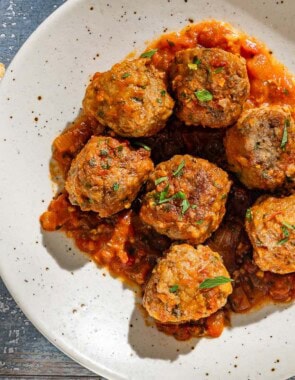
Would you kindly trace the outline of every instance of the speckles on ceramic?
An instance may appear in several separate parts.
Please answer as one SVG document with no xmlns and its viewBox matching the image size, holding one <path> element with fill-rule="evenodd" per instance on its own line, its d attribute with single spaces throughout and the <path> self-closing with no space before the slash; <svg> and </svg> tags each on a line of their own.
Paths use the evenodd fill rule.
<svg viewBox="0 0 295 380">
<path fill-rule="evenodd" d="M 282 379 L 295 372 L 293 356 L 295 337 L 292 331 L 295 310 L 293 306 L 267 308 L 254 314 L 234 316 L 232 324 L 219 339 L 201 339 L 182 343 L 160 333 L 154 328 L 147 326 L 134 302 L 134 294 L 121 283 L 99 269 L 79 252 L 66 237 L 59 233 L 42 234 L 38 219 L 52 195 L 48 166 L 51 155 L 51 141 L 78 113 L 87 83 L 94 72 L 107 69 L 135 49 L 144 49 L 145 43 L 164 31 L 179 29 L 192 21 L 213 17 L 231 22 L 268 43 L 270 49 L 294 71 L 295 43 L 293 37 L 293 16 L 295 12 L 295 2 L 282 3 L 233 0 L 195 1 L 173 0 L 169 1 L 121 0 L 110 3 L 86 0 L 71 0 L 52 16 L 32 37 L 20 52 L 1 83 L 0 96 L 1 111 L 0 122 L 6 128 L 0 128 L 0 168 L 1 178 L 0 197 L 1 215 L 0 242 L 1 246 L 0 267 L 1 273 L 12 294 L 32 321 L 48 338 L 69 355 L 94 371 L 113 379 L 157 379 L 164 374 L 169 380 L 205 378 Z"/>
</svg>

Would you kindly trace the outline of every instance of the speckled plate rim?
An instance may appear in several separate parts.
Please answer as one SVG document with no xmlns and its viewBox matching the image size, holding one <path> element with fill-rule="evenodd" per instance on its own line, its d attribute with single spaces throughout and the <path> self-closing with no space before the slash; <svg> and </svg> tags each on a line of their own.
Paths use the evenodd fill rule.
<svg viewBox="0 0 295 380">
<path fill-rule="evenodd" d="M 17 292 L 12 283 L 12 278 L 7 277 L 1 270 L 1 265 L 0 268 L 0 276 L 12 296 L 25 315 L 42 335 L 50 342 L 66 355 L 84 367 L 110 380 L 121 380 L 122 377 L 109 369 L 100 364 L 96 364 L 95 369 L 86 356 L 82 357 L 81 353 L 77 354 L 69 347 L 63 344 L 55 338 L 54 333 L 49 333 L 49 331 L 43 323 L 27 308 L 26 303 L 24 299 L 19 299 Z M 22 46 L 10 64 L 4 77 L 0 83 L 0 92 L 6 84 L 9 69 L 17 65 L 22 59 L 22 55 L 25 54 L 27 47 L 33 43 L 34 43 L 40 32 L 48 28 L 54 19 L 67 13 L 68 9 L 73 6 L 74 3 L 79 3 L 80 0 L 68 0 L 54 11 L 39 25 Z M 97 369 L 99 369 L 99 373 L 97 373 Z"/>
<path fill-rule="evenodd" d="M 45 337 L 62 351 L 70 357 L 85 367 L 110 379 L 119 379 L 126 378 L 121 375 L 104 366 L 98 361 L 94 362 L 73 347 L 71 347 L 66 343 L 56 334 L 48 329 L 45 322 L 40 319 L 35 317 L 34 313 L 27 307 L 26 301 L 24 298 L 20 298 L 17 290 L 14 286 L 13 279 L 8 273 L 0 268 L 0 274 L 3 279 L 5 284 L 20 307 L 28 318 Z M 35 43 L 38 38 L 39 33 L 47 29 L 54 20 L 65 15 L 72 6 L 81 2 L 81 0 L 69 0 L 69 1 L 56 10 L 53 14 L 40 25 L 23 46 L 20 50 L 11 64 L 9 68 L 16 67 L 25 55 L 28 48 Z M 8 86 L 12 76 L 8 71 L 6 76 L 3 80 L 0 87 L 0 92 L 4 91 L 7 85 Z M 294 368 L 290 362 L 290 366 L 284 371 L 279 374 L 286 377 L 292 375 Z"/>
</svg>

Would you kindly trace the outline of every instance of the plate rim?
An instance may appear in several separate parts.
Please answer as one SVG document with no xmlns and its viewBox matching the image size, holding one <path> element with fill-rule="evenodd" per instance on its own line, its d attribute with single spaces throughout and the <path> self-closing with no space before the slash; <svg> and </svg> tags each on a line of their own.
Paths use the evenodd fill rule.
<svg viewBox="0 0 295 380">
<path fill-rule="evenodd" d="M 96 374 L 103 376 L 110 380 L 119 380 L 125 378 L 123 375 L 117 374 L 109 368 L 105 367 L 98 361 L 94 362 L 89 359 L 81 352 L 77 353 L 66 343 L 62 343 L 62 339 L 60 337 L 54 338 L 55 334 L 49 334 L 41 321 L 34 317 L 34 313 L 29 310 L 25 305 L 25 304 L 15 293 L 13 286 L 10 286 L 12 280 L 5 276 L 0 266 L 0 276 L 2 279 L 9 292 L 25 315 L 39 332 L 52 344 L 58 349 L 73 360 Z M 76 4 L 77 4 L 82 0 L 68 0 L 51 13 L 32 33 L 18 51 L 8 66 L 6 72 L 6 74 L 0 84 L 0 94 L 2 92 L 11 75 L 8 71 L 8 69 L 18 63 L 28 46 L 35 41 L 36 36 L 38 36 L 39 32 L 48 27 L 54 20 Z M 2 244 L 0 241 L 0 247 Z"/>
</svg>

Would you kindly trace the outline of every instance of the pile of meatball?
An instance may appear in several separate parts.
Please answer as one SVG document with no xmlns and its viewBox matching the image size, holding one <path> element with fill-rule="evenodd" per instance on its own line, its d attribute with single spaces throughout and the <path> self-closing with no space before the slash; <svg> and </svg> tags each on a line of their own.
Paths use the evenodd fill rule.
<svg viewBox="0 0 295 380">
<path fill-rule="evenodd" d="M 185 124 L 192 127 L 228 128 L 224 142 L 229 168 L 247 188 L 272 192 L 278 189 L 286 188 L 295 180 L 295 128 L 290 109 L 285 106 L 266 106 L 244 110 L 250 91 L 250 87 L 245 60 L 241 57 L 217 48 L 196 48 L 178 51 L 167 72 L 160 71 L 152 64 L 151 53 L 137 59 L 124 61 L 113 66 L 109 71 L 95 74 L 87 89 L 83 104 L 85 114 L 93 116 L 104 126 L 109 128 L 113 133 L 92 137 L 72 162 L 65 185 L 71 203 L 86 211 L 96 212 L 102 218 L 107 218 L 122 210 L 130 208 L 140 191 L 145 190 L 139 213 L 141 220 L 153 229 L 175 241 L 155 266 L 145 287 L 143 305 L 152 317 L 163 323 L 182 323 L 206 317 L 223 307 L 232 291 L 230 276 L 219 254 L 203 244 L 219 226 L 225 214 L 227 198 L 231 187 L 231 180 L 226 172 L 209 161 L 189 155 L 176 155 L 154 167 L 149 147 L 136 142 L 136 138 L 153 136 L 165 127 L 172 113 Z M 261 270 L 282 274 L 295 271 L 295 195 L 277 198 L 264 195 L 247 212 L 245 219 L 246 229 L 253 246 L 254 260 Z M 213 286 L 204 286 L 208 280 L 213 280 Z"/>
</svg>

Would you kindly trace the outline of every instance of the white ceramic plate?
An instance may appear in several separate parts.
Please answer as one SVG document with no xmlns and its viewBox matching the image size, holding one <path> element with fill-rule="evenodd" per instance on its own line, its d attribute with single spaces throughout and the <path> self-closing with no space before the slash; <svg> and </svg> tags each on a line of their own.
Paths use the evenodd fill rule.
<svg viewBox="0 0 295 380">
<path fill-rule="evenodd" d="M 145 325 L 143 319 L 135 306 L 134 294 L 118 281 L 106 275 L 77 251 L 63 235 L 58 233 L 41 234 L 38 218 L 45 209 L 53 194 L 48 171 L 52 140 L 78 112 L 89 76 L 93 72 L 107 69 L 114 63 L 122 59 L 134 48 L 143 49 L 145 41 L 161 33 L 164 28 L 174 30 L 186 26 L 188 17 L 198 21 L 205 18 L 215 18 L 228 21 L 263 40 L 290 69 L 295 71 L 295 39 L 294 26 L 295 2 L 290 0 L 279 1 L 239 0 L 115 0 L 109 1 L 73 0 L 68 2 L 43 23 L 23 47 L 11 65 L 0 87 L 0 155 L 0 194 L 1 210 L 0 233 L 1 255 L 0 259 L 1 275 L 13 296 L 27 316 L 46 337 L 64 352 L 86 367 L 111 379 L 207 379 L 282 379 L 295 374 L 294 348 L 295 344 L 294 324 L 295 307 L 269 307 L 251 315 L 234 317 L 232 328 L 227 328 L 219 339 L 203 339 L 180 343 Z"/>
</svg>

